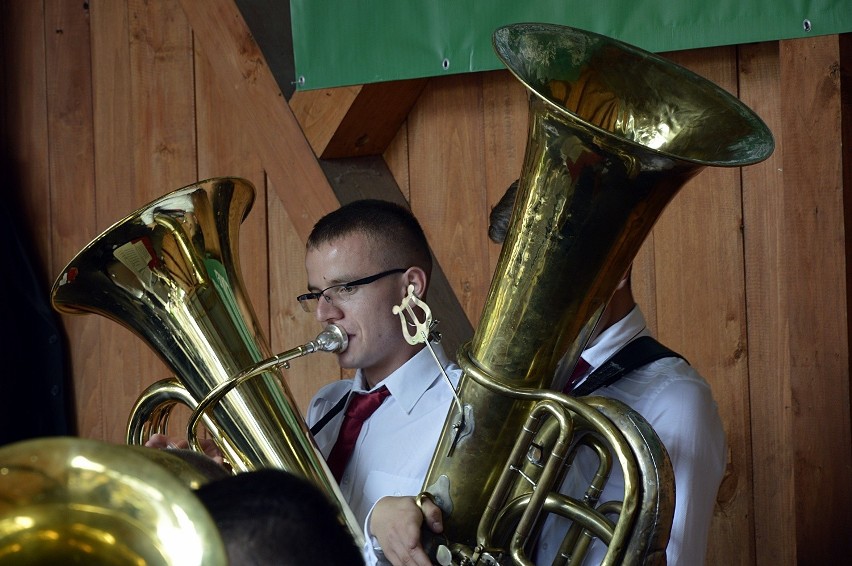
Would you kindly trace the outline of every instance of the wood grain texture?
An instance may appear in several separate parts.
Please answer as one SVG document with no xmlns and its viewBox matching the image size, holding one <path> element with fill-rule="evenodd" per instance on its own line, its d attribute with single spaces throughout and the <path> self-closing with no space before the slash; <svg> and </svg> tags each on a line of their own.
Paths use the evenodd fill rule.
<svg viewBox="0 0 852 566">
<path fill-rule="evenodd" d="M 49 169 L 52 247 L 52 261 L 48 272 L 57 276 L 65 265 L 96 233 L 96 198 L 93 161 L 94 142 L 93 137 L 90 40 L 88 14 L 82 5 L 50 0 L 44 4 L 44 26 L 45 72 L 47 78 L 46 103 L 50 158 Z M 83 377 L 83 382 L 75 391 L 76 410 L 80 416 L 78 428 L 81 435 L 103 436 L 108 433 L 102 394 L 100 347 L 99 336 L 106 324 L 95 317 L 76 317 L 62 316 L 71 349 L 76 354 L 70 358 L 73 375 Z"/>
<path fill-rule="evenodd" d="M 427 79 L 410 79 L 376 84 L 296 92 L 290 101 L 290 105 L 305 134 L 317 156 L 324 159 L 346 158 L 364 156 L 381 155 L 396 135 L 427 82 Z"/>
<path fill-rule="evenodd" d="M 193 30 L 196 40 L 201 44 L 210 59 L 216 61 L 219 88 L 231 98 L 230 107 L 244 124 L 249 125 L 253 143 L 262 159 L 264 167 L 300 238 L 305 241 L 316 220 L 339 206 L 317 163 L 313 152 L 290 109 L 233 0 L 210 0 L 203 2 L 192 0 L 181 0 L 181 4 Z"/>
<path fill-rule="evenodd" d="M 488 215 L 508 188 L 521 174 L 528 136 L 528 111 L 523 111 L 527 106 L 527 92 L 523 84 L 507 71 L 495 71 L 483 74 L 482 79 L 483 103 L 484 161 L 485 187 L 487 204 L 486 208 Z M 488 259 L 488 273 L 494 273 L 502 246 L 489 241 L 487 245 Z"/>
<path fill-rule="evenodd" d="M 740 170 L 733 168 L 707 168 L 683 188 L 661 218 L 655 233 L 655 251 L 657 302 L 657 319 L 660 340 L 683 354 L 710 384 L 725 428 L 729 457 L 727 469 L 718 493 L 711 533 L 712 540 L 736 540 L 737 544 L 715 548 L 711 563 L 746 564 L 751 562 L 754 551 L 749 525 L 752 509 L 750 493 L 751 477 L 751 459 L 747 457 L 750 446 L 745 296 L 743 266 L 742 205 Z M 726 47 L 671 54 L 670 58 L 735 94 L 737 87 L 735 47 Z"/>
<path fill-rule="evenodd" d="M 28 240 L 32 241 L 39 260 L 33 263 L 41 267 L 41 276 L 45 278 L 45 288 L 50 289 L 52 272 L 49 268 L 53 266 L 52 231 L 43 228 L 51 225 L 51 208 L 44 205 L 50 202 L 47 96 L 45 37 L 44 2 L 8 3 L 3 4 L 2 25 L 3 95 L 6 108 L 14 111 L 4 111 L 2 148 L 5 153 L 3 161 L 15 169 L 9 172 L 19 182 L 4 184 L 1 190 L 4 198 L 8 198 L 28 221 L 23 224 Z"/>
<path fill-rule="evenodd" d="M 97 208 L 97 233 L 126 216 L 142 203 L 130 198 L 137 181 L 137 168 L 133 144 L 135 113 L 132 94 L 129 11 L 127 3 L 97 1 L 90 4 L 92 48 L 92 73 L 95 146 L 94 163 L 95 171 L 94 198 Z M 95 401 L 102 407 L 99 416 L 103 421 L 105 439 L 116 442 L 124 441 L 124 428 L 133 400 L 141 391 L 142 385 L 155 380 L 153 376 L 144 377 L 134 369 L 140 367 L 142 358 L 153 359 L 153 353 L 137 338 L 119 324 L 96 315 L 88 315 L 96 320 L 99 330 L 97 343 L 101 349 L 99 373 L 78 376 L 81 391 L 86 383 L 98 388 Z M 164 377 L 165 369 L 158 369 L 157 378 Z M 87 416 L 92 417 L 95 413 L 90 411 Z M 89 237 L 94 238 L 97 234 L 93 232 Z"/>
<path fill-rule="evenodd" d="M 135 170 L 135 182 L 124 193 L 124 212 L 115 211 L 118 218 L 172 191 L 195 182 L 197 178 L 197 149 L 195 131 L 195 97 L 192 79 L 194 67 L 191 30 L 179 4 L 173 0 L 152 3 L 133 0 L 128 2 L 129 63 L 131 76 L 129 101 L 132 130 L 132 163 Z M 132 403 L 145 386 L 172 375 L 172 371 L 163 363 L 149 345 L 134 339 L 140 349 L 137 365 L 123 368 L 122 379 L 110 384 L 115 388 L 110 395 L 132 401 L 114 409 L 114 429 L 126 421 Z M 174 418 L 170 426 L 171 434 L 182 435 L 183 419 Z M 175 415 L 184 415 L 185 411 L 175 411 Z"/>
<path fill-rule="evenodd" d="M 305 91 L 296 91 L 290 99 L 289 104 L 292 111 L 312 149 L 317 156 L 321 156 L 333 138 L 355 100 L 363 88 L 361 85 Z"/>
<path fill-rule="evenodd" d="M 279 352 L 301 345 L 314 338 L 323 328 L 313 314 L 304 312 L 294 297 L 307 291 L 307 278 L 304 265 L 305 245 L 296 231 L 274 187 L 268 187 L 269 252 L 270 302 L 271 337 L 274 352 Z M 290 369 L 284 371 L 285 380 L 298 407 L 305 414 L 310 400 L 320 387 L 343 376 L 334 355 L 318 353 L 292 361 Z"/>
<path fill-rule="evenodd" d="M 408 149 L 408 127 L 407 122 L 402 124 L 394 139 L 390 142 L 382 157 L 392 174 L 400 190 L 408 202 L 410 202 L 410 183 Z"/>
<path fill-rule="evenodd" d="M 239 241 L 240 263 L 237 267 L 242 275 L 244 285 L 267 343 L 270 338 L 269 308 L 268 225 L 267 218 L 266 179 L 262 161 L 251 141 L 247 125 L 241 122 L 235 113 L 227 111 L 230 100 L 218 87 L 217 74 L 202 45 L 195 44 L 195 97 L 198 146 L 198 179 L 220 177 L 238 177 L 248 180 L 255 188 L 255 200 L 236 235 Z"/>
<path fill-rule="evenodd" d="M 272 353 L 270 339 L 269 304 L 268 226 L 266 204 L 266 179 L 261 160 L 252 143 L 246 125 L 241 122 L 235 113 L 227 111 L 231 100 L 219 89 L 215 67 L 200 45 L 194 42 L 195 79 L 194 84 L 198 156 L 197 163 L 199 180 L 221 177 L 238 177 L 246 180 L 254 186 L 255 194 L 254 203 L 239 228 L 229 236 L 238 241 L 237 271 L 241 274 L 242 283 L 264 342 Z M 181 431 L 186 419 L 179 419 L 178 423 Z"/>
<path fill-rule="evenodd" d="M 480 77 L 475 75 L 430 82 L 409 117 L 408 132 L 411 208 L 422 224 L 433 250 L 470 321 L 476 325 L 484 303 L 484 293 L 492 276 L 488 266 L 487 236 L 488 208 L 484 188 L 485 172 L 481 90 Z"/>
<path fill-rule="evenodd" d="M 796 97 L 781 97 L 784 172 L 782 188 L 785 196 L 784 237 L 786 260 L 784 275 L 790 290 L 789 312 L 791 405 L 794 419 L 791 436 L 786 439 L 793 451 L 797 555 L 815 563 L 830 563 L 840 556 L 848 555 L 852 541 L 844 532 L 852 520 L 852 493 L 847 489 L 838 489 L 852 474 L 850 460 L 849 369 L 845 250 L 843 219 L 842 153 L 835 151 L 819 151 L 814 148 L 841 147 L 840 87 L 838 37 L 826 36 L 779 42 L 781 87 L 788 93 L 795 89 Z"/>
<path fill-rule="evenodd" d="M 377 84 L 363 85 L 341 124 L 337 128 L 334 135 L 320 156 L 325 159 L 378 155 L 384 152 L 409 114 L 428 81 L 427 79 L 411 79 Z"/>
<path fill-rule="evenodd" d="M 785 353 L 790 351 L 787 313 L 784 305 L 789 301 L 783 266 L 787 263 L 784 244 L 786 196 L 780 188 L 783 178 L 783 155 L 784 135 L 780 104 L 782 84 L 779 78 L 778 42 L 741 46 L 739 77 L 741 98 L 761 116 L 773 132 L 776 145 L 775 153 L 765 162 L 743 169 L 743 222 L 746 229 L 744 241 L 747 295 L 750 417 L 752 443 L 755 555 L 755 564 L 795 564 L 796 540 L 788 534 L 795 532 L 793 452 L 784 449 L 793 433 L 789 358 Z"/>
</svg>

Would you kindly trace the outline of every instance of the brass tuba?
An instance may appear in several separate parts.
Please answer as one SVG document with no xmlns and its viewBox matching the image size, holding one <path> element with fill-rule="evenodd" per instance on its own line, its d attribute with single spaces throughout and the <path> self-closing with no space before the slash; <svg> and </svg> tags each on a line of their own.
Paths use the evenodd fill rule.
<svg viewBox="0 0 852 566">
<path fill-rule="evenodd" d="M 527 147 L 514 210 L 483 313 L 472 340 L 460 349 L 458 362 L 464 371 L 458 392 L 463 409 L 451 408 L 422 490 L 444 510 L 446 543 L 455 564 L 529 563 L 529 548 L 544 517 L 551 512 L 575 517 L 571 501 L 557 494 L 575 427 L 598 429 L 617 452 L 615 464 L 625 469 L 624 521 L 597 530 L 610 542 L 605 564 L 664 563 L 671 513 L 671 469 L 665 449 L 643 418 L 619 402 L 598 398 L 574 399 L 558 393 L 564 384 L 552 382 L 557 363 L 564 357 L 569 368 L 577 361 L 598 318 L 658 217 L 680 188 L 706 166 L 737 167 L 760 162 L 772 153 L 775 143 L 766 125 L 746 106 L 719 87 L 670 61 L 610 38 L 572 28 L 545 24 L 518 24 L 500 28 L 493 34 L 494 51 L 529 93 L 529 121 Z M 545 451 L 538 478 L 524 473 L 524 467 L 541 448 L 536 436 L 545 421 L 561 421 L 553 445 Z M 651 481 L 631 480 L 630 469 L 642 468 Z M 643 509 L 655 516 L 642 524 Z M 592 523 L 600 517 L 586 511 Z"/>
<path fill-rule="evenodd" d="M 66 437 L 47 437 L 16 442 L 0 448 L 0 564 L 76 564 L 99 565 L 146 564 L 153 566 L 225 566 L 227 562 L 224 545 L 215 523 L 191 488 L 207 481 L 200 473 L 178 458 L 161 451 L 116 445 L 89 439 Z"/>
<path fill-rule="evenodd" d="M 57 280 L 51 292 L 52 304 L 58 311 L 71 314 L 96 313 L 120 323 L 145 341 L 175 373 L 174 377 L 161 380 L 144 391 L 131 412 L 128 425 L 128 444 L 142 444 L 152 432 L 164 432 L 172 406 L 180 402 L 193 410 L 192 423 L 203 420 L 212 437 L 236 472 L 274 466 L 312 480 L 339 508 L 341 519 L 359 546 L 364 542 L 362 532 L 306 427 L 279 369 L 291 359 L 317 351 L 340 351 L 346 348 L 346 335 L 335 327 L 326 328 L 314 341 L 272 357 L 245 292 L 239 267 L 238 240 L 239 228 L 254 202 L 254 187 L 240 178 L 215 178 L 180 188 L 146 205 L 103 232 L 72 259 Z M 189 439 L 195 441 L 193 424 Z"/>
</svg>

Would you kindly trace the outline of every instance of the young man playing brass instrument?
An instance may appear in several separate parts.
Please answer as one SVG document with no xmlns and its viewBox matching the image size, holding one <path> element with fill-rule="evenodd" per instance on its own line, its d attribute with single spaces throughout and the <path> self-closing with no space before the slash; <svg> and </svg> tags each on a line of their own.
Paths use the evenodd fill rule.
<svg viewBox="0 0 852 566">
<path fill-rule="evenodd" d="M 386 201 L 364 200 L 350 203 L 320 219 L 309 236 L 305 262 L 309 292 L 296 298 L 305 310 L 313 313 L 321 325 L 336 324 L 346 332 L 349 346 L 337 356 L 341 367 L 355 370 L 354 380 L 337 380 L 322 388 L 310 403 L 306 420 L 356 519 L 367 528 L 366 561 L 376 561 L 368 519 L 377 501 L 387 496 L 414 496 L 419 492 L 450 405 L 461 370 L 447 358 L 440 344 L 426 344 L 409 342 L 393 309 L 411 295 L 422 299 L 426 294 L 433 264 L 425 235 L 415 217 L 405 208 Z M 154 447 L 186 447 L 185 441 L 176 441 L 155 434 L 146 445 Z M 208 445 L 207 454 L 221 462 L 218 450 Z M 392 505 L 389 512 L 379 510 L 379 517 L 394 517 Z M 360 428 L 348 425 L 359 420 Z M 444 369 L 438 368 L 433 354 Z"/>
</svg>

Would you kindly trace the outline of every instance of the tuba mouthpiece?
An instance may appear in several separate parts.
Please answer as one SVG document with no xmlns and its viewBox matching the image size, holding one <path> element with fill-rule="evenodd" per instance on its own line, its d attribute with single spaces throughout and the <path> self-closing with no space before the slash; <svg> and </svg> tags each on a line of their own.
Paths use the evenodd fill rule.
<svg viewBox="0 0 852 566">
<path fill-rule="evenodd" d="M 340 353 L 346 350 L 348 343 L 348 338 L 346 333 L 339 325 L 333 324 L 329 324 L 317 337 L 314 342 L 318 351 L 322 351 L 334 353 Z"/>
</svg>

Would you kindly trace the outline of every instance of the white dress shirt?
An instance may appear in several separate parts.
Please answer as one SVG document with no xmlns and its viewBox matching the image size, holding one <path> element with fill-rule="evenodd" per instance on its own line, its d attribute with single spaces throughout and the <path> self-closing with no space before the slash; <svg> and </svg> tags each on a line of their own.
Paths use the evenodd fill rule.
<svg viewBox="0 0 852 566">
<path fill-rule="evenodd" d="M 610 386 L 598 389 L 592 394 L 620 400 L 641 414 L 651 425 L 666 447 L 674 469 L 676 504 L 670 540 L 667 549 L 668 566 L 701 566 L 705 559 L 709 529 L 716 495 L 726 467 L 727 451 L 724 430 L 708 383 L 685 361 L 679 358 L 664 358 L 627 374 Z M 637 306 L 630 314 L 603 332 L 581 355 L 591 366 L 590 373 L 599 367 L 631 340 L 649 334 L 644 317 Z M 536 563 L 542 565 L 551 563 L 567 527 L 567 520 L 552 517 L 545 523 L 537 549 Z M 595 459 L 581 455 L 577 457 L 560 491 L 573 497 L 582 493 L 594 473 Z M 622 470 L 616 465 L 599 501 L 622 500 L 624 486 Z M 599 564 L 606 551 L 605 545 L 596 540 L 583 564 Z"/>
<path fill-rule="evenodd" d="M 425 348 L 376 386 L 386 386 L 391 394 L 363 425 L 352 456 L 341 478 L 340 489 L 360 524 L 364 525 L 369 548 L 371 539 L 366 523 L 370 511 L 379 499 L 386 496 L 417 495 L 420 491 L 453 398 L 453 391 L 428 349 Z M 306 420 L 309 427 L 313 425 L 350 391 L 363 392 L 366 384 L 360 368 L 352 380 L 340 380 L 327 385 L 316 394 L 309 407 Z M 337 438 L 345 411 L 343 409 L 314 436 L 323 455 L 327 458 Z M 432 344 L 433 350 L 455 386 L 462 370 L 447 358 L 440 344 Z M 375 560 L 367 552 L 368 562 Z"/>
</svg>

